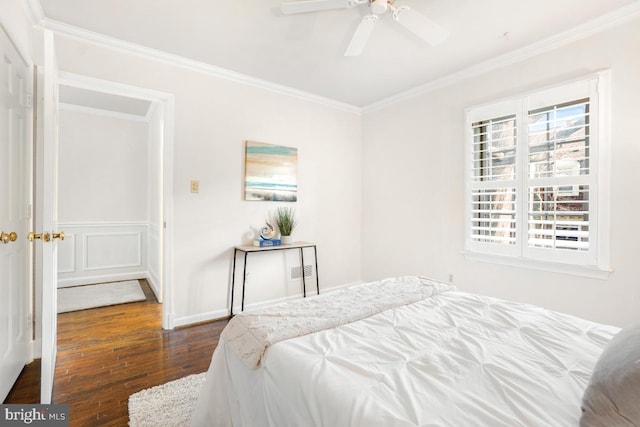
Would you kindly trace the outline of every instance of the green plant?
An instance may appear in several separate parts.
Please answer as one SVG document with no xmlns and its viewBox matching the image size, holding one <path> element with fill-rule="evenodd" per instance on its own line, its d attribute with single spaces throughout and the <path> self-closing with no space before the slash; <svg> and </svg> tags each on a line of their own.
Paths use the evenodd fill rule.
<svg viewBox="0 0 640 427">
<path fill-rule="evenodd" d="M 278 207 L 276 210 L 276 223 L 279 229 L 282 236 L 290 236 L 292 232 L 296 225 L 295 214 L 295 209 L 291 207 Z"/>
</svg>

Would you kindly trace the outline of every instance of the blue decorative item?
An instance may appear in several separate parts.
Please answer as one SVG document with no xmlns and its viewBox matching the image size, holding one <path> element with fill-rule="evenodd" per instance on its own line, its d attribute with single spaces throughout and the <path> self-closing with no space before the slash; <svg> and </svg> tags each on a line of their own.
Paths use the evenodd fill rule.
<svg viewBox="0 0 640 427">
<path fill-rule="evenodd" d="M 266 222 L 266 227 L 263 227 L 260 231 L 260 235 L 263 240 L 271 240 L 276 235 L 276 231 L 274 227 L 268 222 Z"/>
</svg>

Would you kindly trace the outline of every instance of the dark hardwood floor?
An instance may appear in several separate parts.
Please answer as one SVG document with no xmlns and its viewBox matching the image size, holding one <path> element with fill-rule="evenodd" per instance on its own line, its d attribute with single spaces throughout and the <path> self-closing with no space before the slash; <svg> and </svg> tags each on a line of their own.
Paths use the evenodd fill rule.
<svg viewBox="0 0 640 427">
<path fill-rule="evenodd" d="M 58 350 L 53 393 L 53 403 L 65 403 L 70 405 L 70 426 L 128 426 L 128 397 L 135 392 L 192 374 L 203 372 L 207 370 L 221 331 L 227 323 L 226 319 L 168 331 L 161 330 L 161 308 L 145 281 L 142 281 L 147 301 L 66 313 L 58 315 Z M 4 403 L 38 403 L 40 395 L 40 361 L 36 360 L 25 367 Z"/>
</svg>

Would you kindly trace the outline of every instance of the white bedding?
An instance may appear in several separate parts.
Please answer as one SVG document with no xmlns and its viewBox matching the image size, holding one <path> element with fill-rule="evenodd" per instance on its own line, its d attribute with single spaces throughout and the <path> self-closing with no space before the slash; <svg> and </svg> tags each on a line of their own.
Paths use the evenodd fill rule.
<svg viewBox="0 0 640 427">
<path fill-rule="evenodd" d="M 525 304 L 510 302 L 457 291 L 447 291 L 415 303 L 390 309 L 354 322 L 273 344 L 264 355 L 258 368 L 250 369 L 231 351 L 226 340 L 221 339 L 215 352 L 192 422 L 192 426 L 331 426 L 475 426 L 577 426 L 580 415 L 580 402 L 596 360 L 618 328 L 598 324 Z"/>
</svg>

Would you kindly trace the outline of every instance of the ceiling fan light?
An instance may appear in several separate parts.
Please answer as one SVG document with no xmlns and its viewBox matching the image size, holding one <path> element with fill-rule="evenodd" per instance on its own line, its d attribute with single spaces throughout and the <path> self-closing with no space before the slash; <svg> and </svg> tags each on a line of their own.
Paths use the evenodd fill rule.
<svg viewBox="0 0 640 427">
<path fill-rule="evenodd" d="M 370 4 L 371 11 L 376 14 L 382 14 L 386 12 L 388 7 L 388 1 L 386 0 L 372 0 Z"/>
</svg>

